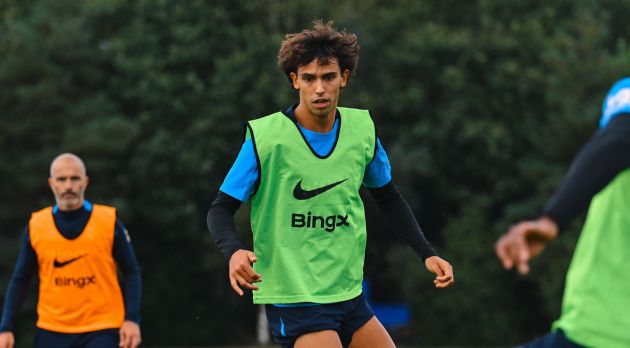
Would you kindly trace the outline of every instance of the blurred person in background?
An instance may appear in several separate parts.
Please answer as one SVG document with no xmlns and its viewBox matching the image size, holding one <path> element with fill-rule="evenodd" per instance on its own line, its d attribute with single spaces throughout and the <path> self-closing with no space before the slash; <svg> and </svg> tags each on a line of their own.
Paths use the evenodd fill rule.
<svg viewBox="0 0 630 348">
<path fill-rule="evenodd" d="M 75 154 L 65 153 L 56 157 L 52 162 L 48 182 L 57 204 L 33 213 L 27 226 L 14 272 L 6 292 L 0 327 L 0 348 L 12 348 L 15 343 L 13 332 L 18 310 L 24 299 L 33 275 L 38 271 L 39 289 L 35 343 L 36 348 L 68 347 L 81 348 L 137 347 L 141 340 L 139 324 L 140 318 L 141 279 L 138 265 L 127 230 L 117 216 L 115 208 L 91 203 L 84 199 L 88 179 L 83 161 Z M 119 284 L 117 272 L 119 266 L 123 273 L 124 297 Z"/>
<path fill-rule="evenodd" d="M 253 303 L 264 304 L 273 339 L 285 347 L 394 347 L 394 343 L 367 303 L 362 293 L 363 270 L 366 242 L 366 222 L 359 190 L 362 185 L 367 187 L 390 226 L 419 256 L 428 270 L 436 275 L 434 282 L 437 288 L 446 288 L 455 282 L 451 265 L 439 257 L 426 239 L 411 210 L 392 180 L 388 157 L 376 135 L 375 126 L 368 110 L 337 107 L 340 90 L 346 86 L 358 66 L 359 48 L 356 35 L 334 29 L 331 22 L 313 21 L 313 27 L 298 33 L 286 35 L 279 51 L 278 62 L 293 89 L 299 94 L 299 102 L 271 115 L 248 122 L 244 144 L 209 210 L 207 219 L 208 227 L 222 253 L 229 262 L 229 280 L 235 292 L 243 296 L 243 288 L 253 290 Z M 254 252 L 247 250 L 237 237 L 233 216 L 242 203 L 251 200 L 251 221 L 254 243 Z"/>
<path fill-rule="evenodd" d="M 496 242 L 495 251 L 505 270 L 515 268 L 522 274 L 528 273 L 530 260 L 541 253 L 547 244 L 558 236 L 559 231 L 588 206 L 588 213 L 567 274 L 560 319 L 554 322 L 551 333 L 524 345 L 529 348 L 556 347 L 630 347 L 630 261 L 630 78 L 626 77 L 615 83 L 605 98 L 599 130 L 577 154 L 566 177 L 538 219 L 516 223 Z"/>
</svg>

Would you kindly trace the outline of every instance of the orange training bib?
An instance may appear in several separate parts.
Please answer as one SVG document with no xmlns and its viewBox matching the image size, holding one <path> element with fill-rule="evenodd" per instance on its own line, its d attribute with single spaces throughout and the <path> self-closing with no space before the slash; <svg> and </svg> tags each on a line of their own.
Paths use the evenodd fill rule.
<svg viewBox="0 0 630 348">
<path fill-rule="evenodd" d="M 124 320 L 124 307 L 122 295 L 117 275 L 117 266 L 112 254 L 116 216 L 116 208 L 94 204 L 91 215 L 82 233 L 74 240 L 65 239 L 56 227 L 51 206 L 32 214 L 29 224 L 30 242 L 38 258 L 39 272 L 39 297 L 37 310 L 38 314 L 37 327 L 47 330 L 64 333 L 80 333 L 120 327 Z"/>
</svg>

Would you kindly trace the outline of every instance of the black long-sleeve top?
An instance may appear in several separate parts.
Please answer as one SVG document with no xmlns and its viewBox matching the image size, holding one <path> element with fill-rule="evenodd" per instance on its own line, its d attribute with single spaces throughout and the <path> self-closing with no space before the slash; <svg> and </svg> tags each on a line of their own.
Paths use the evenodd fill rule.
<svg viewBox="0 0 630 348">
<path fill-rule="evenodd" d="M 561 229 L 565 225 L 588 207 L 592 198 L 605 187 L 620 173 L 630 167 L 630 114 L 623 114 L 615 117 L 602 129 L 597 132 L 589 142 L 584 145 L 575 158 L 565 179 L 554 195 L 547 204 L 543 212 L 554 220 Z"/>
</svg>

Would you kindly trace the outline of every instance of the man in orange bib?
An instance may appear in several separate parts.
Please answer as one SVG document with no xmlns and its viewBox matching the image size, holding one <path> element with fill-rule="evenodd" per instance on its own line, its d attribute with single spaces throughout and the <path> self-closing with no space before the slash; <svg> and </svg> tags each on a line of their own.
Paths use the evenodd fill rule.
<svg viewBox="0 0 630 348">
<path fill-rule="evenodd" d="M 39 278 L 38 317 L 36 325 L 35 348 L 65 347 L 70 348 L 107 348 L 111 347 L 136 348 L 140 342 L 139 314 L 141 285 L 139 269 L 127 231 L 117 217 L 115 208 L 101 205 L 93 205 L 83 198 L 88 181 L 83 161 L 74 154 L 65 153 L 56 157 L 51 163 L 49 185 L 55 197 L 56 205 L 33 213 L 27 226 L 22 248 L 12 277 L 6 293 L 0 328 L 0 348 L 13 348 L 15 339 L 12 332 L 17 311 L 24 298 L 33 274 L 37 271 Z M 124 275 L 124 301 L 117 274 L 119 265 Z"/>
</svg>

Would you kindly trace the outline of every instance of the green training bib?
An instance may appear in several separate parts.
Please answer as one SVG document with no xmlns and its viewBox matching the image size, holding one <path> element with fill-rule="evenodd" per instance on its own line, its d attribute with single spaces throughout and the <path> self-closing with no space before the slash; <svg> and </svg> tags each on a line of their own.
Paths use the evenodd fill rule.
<svg viewBox="0 0 630 348">
<path fill-rule="evenodd" d="M 571 340 L 589 347 L 603 347 L 612 348 L 630 347 L 630 271 L 630 168 L 621 173 L 597 195 L 593 199 L 567 275 L 561 317 L 554 324 L 554 329 L 562 329 Z"/>
<path fill-rule="evenodd" d="M 293 120 L 280 112 L 248 122 L 248 126 L 254 145 L 260 172 L 260 181 L 256 192 L 252 197 L 251 223 L 254 242 L 254 251 L 259 259 L 253 266 L 264 280 L 257 284 L 260 289 L 254 292 L 254 303 L 293 303 L 304 302 L 327 303 L 349 300 L 362 293 L 363 270 L 366 241 L 366 225 L 363 205 L 359 192 L 366 168 L 374 156 L 376 143 L 375 127 L 367 110 L 338 108 L 339 125 L 335 144 L 328 156 L 319 156 L 314 152 Z"/>
</svg>

